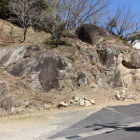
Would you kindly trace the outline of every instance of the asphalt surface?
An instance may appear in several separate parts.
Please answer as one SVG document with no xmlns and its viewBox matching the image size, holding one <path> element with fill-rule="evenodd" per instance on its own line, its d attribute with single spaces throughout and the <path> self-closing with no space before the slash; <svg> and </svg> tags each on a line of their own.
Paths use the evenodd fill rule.
<svg viewBox="0 0 140 140">
<path fill-rule="evenodd" d="M 43 140 L 140 140 L 140 104 L 131 104 L 133 105 L 121 106 L 109 106 L 105 108 L 104 108 L 97 112 L 92 114 L 86 118 L 71 126 L 55 134 L 50 137 L 45 136 Z"/>
</svg>

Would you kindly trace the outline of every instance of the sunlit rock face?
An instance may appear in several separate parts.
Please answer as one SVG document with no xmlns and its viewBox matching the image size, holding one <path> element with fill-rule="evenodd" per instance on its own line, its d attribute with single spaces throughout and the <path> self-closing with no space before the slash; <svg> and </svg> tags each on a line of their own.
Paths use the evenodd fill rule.
<svg viewBox="0 0 140 140">
<path fill-rule="evenodd" d="M 32 77 L 32 80 L 34 89 L 40 88 L 41 89 L 44 91 L 48 91 L 54 88 L 56 88 L 56 90 L 59 86 L 59 70 L 65 70 L 66 64 L 62 58 L 58 55 L 50 51 L 49 51 L 42 47 L 32 46 L 21 46 L 23 47 L 15 48 L 5 49 L 0 52 L 0 54 L 3 54 L 0 57 L 0 67 L 4 67 L 8 73 L 14 76 L 19 77 Z"/>
<path fill-rule="evenodd" d="M 76 33 L 79 39 L 82 40 L 82 41 L 93 45 L 94 44 L 95 44 L 100 41 L 101 41 L 105 38 L 110 38 L 111 36 L 107 31 L 102 28 L 95 25 L 89 24 L 85 24 L 81 26 L 76 29 Z"/>
</svg>

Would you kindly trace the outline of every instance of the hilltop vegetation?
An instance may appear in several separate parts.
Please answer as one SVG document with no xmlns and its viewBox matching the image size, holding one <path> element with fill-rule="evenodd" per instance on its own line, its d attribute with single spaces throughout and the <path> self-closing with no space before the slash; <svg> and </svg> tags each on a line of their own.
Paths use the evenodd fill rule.
<svg viewBox="0 0 140 140">
<path fill-rule="evenodd" d="M 11 22 L 14 24 L 19 26 L 23 28 L 22 38 L 21 42 L 25 42 L 26 40 L 26 36 L 27 30 L 29 27 L 33 27 L 39 30 L 42 30 L 46 32 L 51 34 L 56 46 L 57 47 L 61 42 L 60 40 L 62 36 L 62 32 L 66 29 L 77 27 L 84 24 L 88 23 L 100 26 L 107 30 L 112 34 L 118 36 L 116 37 L 122 40 L 126 40 L 128 35 L 135 32 L 139 31 L 140 27 L 139 22 L 140 18 L 138 12 L 134 13 L 131 9 L 131 8 L 132 7 L 127 4 L 120 6 L 116 6 L 116 8 L 111 11 L 108 6 L 111 6 L 111 1 L 107 0 L 70 0 L 72 1 L 66 0 L 36 0 L 38 1 L 31 0 L 25 1 L 27 0 L 1 0 L 0 3 L 0 18 Z"/>
</svg>

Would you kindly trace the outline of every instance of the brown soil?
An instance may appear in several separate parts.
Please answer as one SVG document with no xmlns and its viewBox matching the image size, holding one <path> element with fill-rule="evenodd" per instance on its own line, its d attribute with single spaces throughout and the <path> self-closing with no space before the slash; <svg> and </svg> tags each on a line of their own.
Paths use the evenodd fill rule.
<svg viewBox="0 0 140 140">
<path fill-rule="evenodd" d="M 14 46 L 31 45 L 31 44 L 38 45 L 42 45 L 45 40 L 51 36 L 51 35 L 46 33 L 42 31 L 35 31 L 33 28 L 29 27 L 27 31 L 27 35 L 26 39 L 27 38 L 25 43 L 19 43 L 22 41 L 23 37 L 23 29 L 13 25 L 13 24 L 10 23 L 4 20 L 0 19 L 0 46 L 4 47 L 6 46 L 10 47 Z"/>
</svg>

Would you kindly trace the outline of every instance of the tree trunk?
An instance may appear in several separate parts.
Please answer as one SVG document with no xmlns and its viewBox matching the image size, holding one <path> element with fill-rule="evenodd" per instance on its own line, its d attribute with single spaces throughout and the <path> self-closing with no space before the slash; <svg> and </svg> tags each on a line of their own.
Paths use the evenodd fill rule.
<svg viewBox="0 0 140 140">
<path fill-rule="evenodd" d="M 59 45 L 59 41 L 60 40 L 56 39 L 56 49 Z"/>
<path fill-rule="evenodd" d="M 26 39 L 27 27 L 24 27 L 24 29 L 23 40 L 21 41 L 22 43 L 25 42 Z"/>
</svg>

